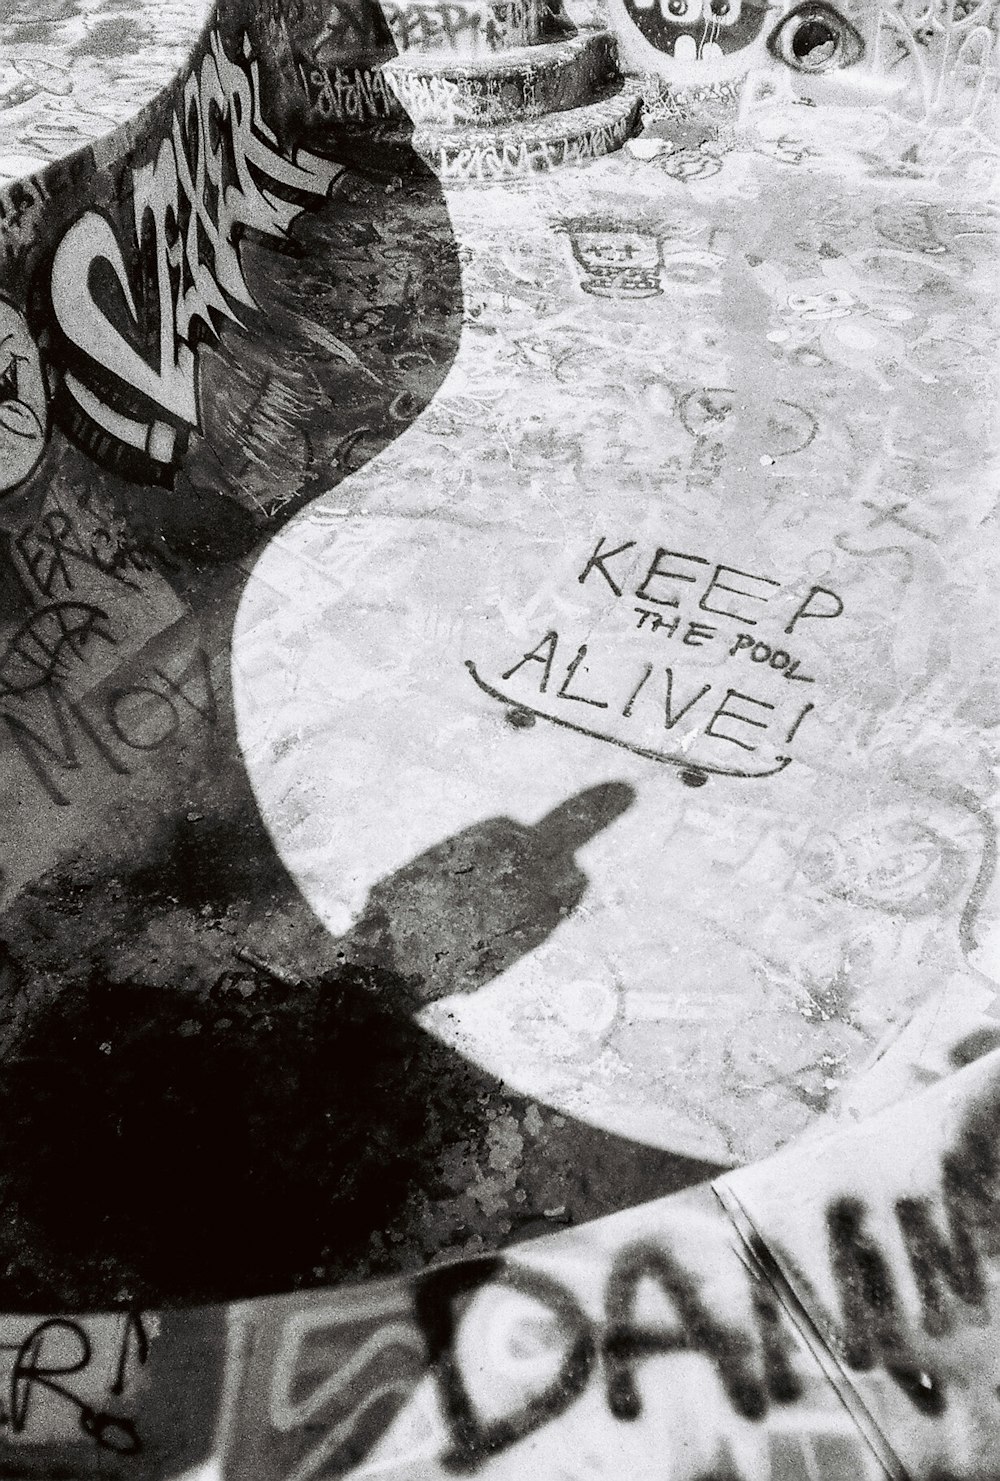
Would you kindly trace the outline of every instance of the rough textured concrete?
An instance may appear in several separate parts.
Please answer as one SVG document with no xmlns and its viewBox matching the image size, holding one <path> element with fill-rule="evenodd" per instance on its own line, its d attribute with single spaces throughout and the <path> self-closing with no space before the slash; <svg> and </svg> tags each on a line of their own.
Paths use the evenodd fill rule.
<svg viewBox="0 0 1000 1481">
<path fill-rule="evenodd" d="M 27 0 L 5 6 L 0 19 L 0 181 L 25 176 L 98 140 L 131 119 L 180 73 L 211 10 L 208 0 L 161 0 L 155 5 L 136 6 L 116 0 Z"/>
<path fill-rule="evenodd" d="M 460 866 L 483 872 L 483 909 L 495 920 L 496 830 L 543 835 L 560 800 L 593 787 L 629 786 L 631 802 L 580 845 L 576 858 L 588 882 L 577 911 L 490 982 L 452 965 L 448 944 L 425 940 L 418 894 L 387 903 L 383 945 L 424 977 L 440 1000 L 421 1020 L 445 1041 L 531 1095 L 652 1144 L 721 1161 L 760 1157 L 803 1126 L 888 1029 L 953 972 L 967 972 L 992 856 L 992 747 L 981 704 L 992 684 L 992 650 L 961 635 L 982 630 L 994 588 L 992 544 L 982 538 L 995 440 L 995 355 L 992 222 L 962 165 L 921 167 L 918 205 L 894 171 L 914 140 L 903 124 L 874 141 L 861 115 L 773 112 L 729 149 L 678 147 L 644 163 L 624 157 L 544 185 L 453 195 L 449 203 L 464 265 L 465 327 L 457 358 L 435 401 L 407 433 L 352 479 L 304 511 L 267 549 L 243 596 L 233 656 L 240 732 L 260 806 L 280 852 L 320 917 L 341 934 L 412 858 L 431 860 L 446 837 L 483 837 Z M 433 895 L 435 919 L 466 918 L 455 890 Z M 521 919 L 512 866 L 511 927 Z"/>
</svg>

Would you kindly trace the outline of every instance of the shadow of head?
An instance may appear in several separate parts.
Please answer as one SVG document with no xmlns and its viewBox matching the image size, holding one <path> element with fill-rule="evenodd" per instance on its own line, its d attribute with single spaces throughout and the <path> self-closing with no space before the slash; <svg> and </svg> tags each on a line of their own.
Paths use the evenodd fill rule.
<svg viewBox="0 0 1000 1481">
<path fill-rule="evenodd" d="M 633 788 L 621 782 L 607 782 L 578 793 L 529 826 L 504 816 L 487 819 L 431 848 L 372 889 L 362 915 L 340 946 L 351 963 L 382 967 L 399 974 L 410 1008 L 450 994 L 475 991 L 542 943 L 582 901 L 588 881 L 576 858 L 578 851 L 617 820 L 634 802 Z"/>
</svg>

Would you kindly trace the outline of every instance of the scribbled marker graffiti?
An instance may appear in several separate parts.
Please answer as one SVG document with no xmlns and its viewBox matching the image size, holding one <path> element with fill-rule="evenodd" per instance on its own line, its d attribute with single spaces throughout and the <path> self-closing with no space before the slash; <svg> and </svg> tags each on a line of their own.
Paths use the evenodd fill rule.
<svg viewBox="0 0 1000 1481">
<path fill-rule="evenodd" d="M 240 312 L 255 305 L 241 265 L 240 240 L 246 229 L 274 238 L 285 237 L 302 210 L 324 199 L 342 168 L 301 150 L 290 158 L 264 120 L 258 71 L 246 38 L 242 62 L 231 60 L 217 35 L 178 99 L 171 130 L 150 159 L 132 167 L 133 221 L 121 226 L 96 210 L 85 211 L 65 232 L 54 253 L 47 287 L 57 357 L 67 368 L 53 410 L 68 435 L 97 460 L 140 482 L 170 484 L 192 431 L 200 427 L 198 347 L 216 341 L 225 321 L 240 324 Z"/>
<path fill-rule="evenodd" d="M 799 583 L 784 591 L 780 580 L 658 545 L 651 558 L 635 538 L 610 545 L 603 535 L 575 577 L 577 584 L 600 597 L 604 610 L 588 612 L 571 637 L 564 621 L 493 671 L 468 658 L 464 664 L 479 690 L 508 709 L 509 724 L 527 730 L 539 719 L 678 770 L 686 785 L 701 786 L 710 775 L 744 779 L 773 777 L 788 767 L 793 757 L 780 751 L 747 764 L 717 743 L 754 756 L 761 741 L 790 746 L 816 702 L 799 698 L 798 683 L 815 684 L 815 675 L 802 671 L 804 661 L 784 646 L 788 636 L 797 647 L 799 623 L 840 618 L 846 608 L 840 596 L 829 588 Z M 607 593 L 639 620 L 627 624 L 632 633 L 642 632 L 647 645 L 634 659 L 610 620 Z M 734 676 L 740 687 L 728 683 L 729 669 L 697 667 L 685 672 L 691 652 L 723 644 L 727 660 L 745 654 Z M 762 678 L 782 678 L 781 688 L 769 687 L 770 699 L 745 692 L 743 674 L 752 664 Z M 717 619 L 756 630 L 775 601 L 781 635 L 741 631 L 728 635 Z M 697 736 L 715 743 L 712 754 L 696 756 L 691 749 Z M 668 750 L 662 744 L 671 735 L 676 738 Z M 681 610 L 697 596 L 696 608 Z"/>
<path fill-rule="evenodd" d="M 22 696 L 49 683 L 64 670 L 68 659 L 79 659 L 88 642 L 98 639 L 113 645 L 114 640 L 105 611 L 88 603 L 62 601 L 51 604 L 33 613 L 19 626 L 0 652 L 0 697 Z"/>
</svg>

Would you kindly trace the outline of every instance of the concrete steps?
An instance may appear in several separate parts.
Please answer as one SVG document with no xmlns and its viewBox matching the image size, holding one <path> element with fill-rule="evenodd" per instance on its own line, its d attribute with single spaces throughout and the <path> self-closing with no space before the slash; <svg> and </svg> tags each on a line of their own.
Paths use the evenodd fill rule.
<svg viewBox="0 0 1000 1481">
<path fill-rule="evenodd" d="M 405 53 L 381 66 L 381 76 L 415 126 L 448 129 L 467 127 L 495 128 L 581 107 L 607 93 L 619 79 L 615 40 L 607 31 L 591 31 L 565 40 L 515 48 L 486 57 L 464 58 Z"/>
<path fill-rule="evenodd" d="M 598 157 L 620 148 L 636 127 L 640 105 L 637 93 L 622 84 L 615 36 L 601 26 L 576 31 L 563 14 L 560 0 L 372 0 L 377 7 L 363 14 L 368 24 L 344 39 L 331 32 L 322 51 L 298 66 L 315 115 L 337 125 L 338 157 L 367 170 L 427 168 L 449 182 L 511 179 Z"/>
<path fill-rule="evenodd" d="M 620 88 L 584 105 L 509 124 L 501 128 L 474 127 L 454 128 L 418 126 L 408 136 L 409 146 L 441 180 L 450 183 L 481 183 L 513 179 L 595 159 L 619 149 L 636 128 L 642 100 L 635 90 Z"/>
</svg>

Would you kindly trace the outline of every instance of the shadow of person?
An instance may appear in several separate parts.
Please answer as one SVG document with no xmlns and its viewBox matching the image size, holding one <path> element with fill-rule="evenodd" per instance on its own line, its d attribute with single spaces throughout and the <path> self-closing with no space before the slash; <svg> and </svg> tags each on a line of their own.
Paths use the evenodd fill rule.
<svg viewBox="0 0 1000 1481">
<path fill-rule="evenodd" d="M 587 886 L 574 852 L 630 805 L 631 788 L 611 782 L 570 798 L 532 827 L 492 817 L 431 849 L 376 886 L 355 928 L 339 942 L 327 937 L 319 949 L 330 965 L 303 979 L 234 962 L 203 994 L 90 975 L 63 990 L 38 1014 L 0 1080 L 0 1179 L 7 1213 L 0 1301 L 31 1309 L 128 1302 L 146 1306 L 218 1301 L 418 1267 L 443 1246 L 461 1249 L 478 1221 L 478 1249 L 548 1227 L 542 1210 L 560 1206 L 577 1222 L 709 1177 L 720 1169 L 625 1140 L 530 1103 L 419 1028 L 413 1009 L 446 993 L 475 991 L 543 941 L 580 902 Z M 218 909 L 227 890 L 246 888 L 246 851 L 226 866 L 210 844 L 199 860 Z M 182 845 L 158 858 L 159 890 L 169 893 L 181 879 L 204 899 Z M 153 910 L 148 877 L 128 882 L 126 912 L 138 931 Z M 506 1181 L 495 1176 L 503 1129 L 516 1142 Z M 278 901 L 286 932 L 295 902 Z M 475 1189 L 494 1206 L 488 1219 L 475 1201 Z"/>
<path fill-rule="evenodd" d="M 611 785 L 569 800 L 533 827 L 494 817 L 443 843 L 375 887 L 354 930 L 337 942 L 315 917 L 277 855 L 251 791 L 233 717 L 230 671 L 234 617 L 256 555 L 290 517 L 401 435 L 432 399 L 454 359 L 464 314 L 459 252 L 440 184 L 419 174 L 387 178 L 405 144 L 405 127 L 387 157 L 373 144 L 327 199 L 277 239 L 242 231 L 234 245 L 252 302 L 216 333 L 195 336 L 199 420 L 170 483 L 145 481 L 58 397 L 53 434 L 38 467 L 0 503 L 7 580 L 0 584 L 0 643 L 47 642 L 53 609 L 99 614 L 99 641 L 68 640 L 0 693 L 9 897 L 0 924 L 0 1199 L 0 1309 L 48 1311 L 217 1301 L 419 1268 L 444 1250 L 489 1249 L 564 1220 L 581 1221 L 703 1178 L 717 1169 L 617 1138 L 527 1101 L 420 1029 L 413 1014 L 426 1001 L 484 985 L 545 939 L 579 903 L 586 886 L 573 853 L 628 805 L 627 789 Z M 133 350 L 157 359 L 163 326 L 154 237 L 136 231 L 129 170 L 160 155 L 156 137 L 113 166 L 80 159 L 49 197 L 34 239 L 5 258 L 0 289 L 29 314 L 49 382 L 87 374 L 84 356 L 64 360 L 45 285 L 61 232 L 97 200 L 119 240 L 135 304 L 96 270 L 81 287 Z M 218 18 L 228 56 L 244 56 L 244 21 L 259 61 L 268 119 L 288 156 L 302 143 L 336 156 L 351 130 L 321 128 L 278 43 L 290 6 L 246 7 L 233 1 Z M 126 393 L 121 414 L 135 426 L 150 408 Z M 114 410 L 111 373 L 94 382 Z"/>
</svg>

